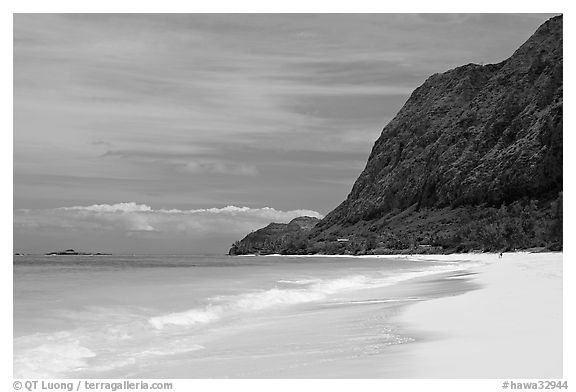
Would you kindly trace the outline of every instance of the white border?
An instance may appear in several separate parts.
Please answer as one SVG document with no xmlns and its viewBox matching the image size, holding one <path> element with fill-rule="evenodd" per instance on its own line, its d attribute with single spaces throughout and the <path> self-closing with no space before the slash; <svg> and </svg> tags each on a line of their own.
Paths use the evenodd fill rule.
<svg viewBox="0 0 576 392">
<path fill-rule="evenodd" d="M 2 177 L 5 188 L 2 194 L 3 205 L 9 206 L 2 211 L 2 252 L 6 255 L 2 262 L 1 280 L 2 310 L 3 314 L 12 316 L 12 272 L 13 138 L 12 42 L 12 13 L 51 12 L 139 12 L 143 13 L 190 12 L 321 12 L 371 12 L 495 12 L 499 13 L 518 12 L 526 13 L 547 12 L 564 14 L 565 70 L 574 70 L 574 23 L 572 1 L 503 1 L 487 0 L 479 2 L 445 1 L 426 1 L 420 0 L 393 2 L 362 0 L 330 2 L 299 0 L 276 2 L 260 0 L 199 1 L 149 0 L 136 2 L 113 0 L 86 1 L 56 0 L 13 1 L 3 1 L 0 25 L 2 32 L 2 52 L 1 73 L 3 98 L 2 103 Z M 325 390 L 335 391 L 342 390 L 382 391 L 386 389 L 394 391 L 488 391 L 501 390 L 501 380 L 161 380 L 174 382 L 174 391 L 236 390 L 262 391 Z M 565 247 L 564 256 L 564 379 L 570 383 L 576 381 L 572 376 L 574 340 L 570 332 L 575 330 L 573 305 L 569 299 L 574 298 L 574 290 L 571 281 L 574 277 L 575 251 L 570 241 L 573 233 L 570 223 L 574 221 L 574 184 L 570 175 L 565 177 L 564 192 Z M 573 96 L 573 73 L 565 72 L 565 96 L 566 108 L 564 142 L 564 168 L 575 169 L 574 154 L 569 154 L 574 143 Z M 12 391 L 12 320 L 2 323 L 2 352 L 0 366 L 2 377 L 2 391 Z M 573 170 L 565 170 L 566 174 L 571 174 Z"/>
</svg>

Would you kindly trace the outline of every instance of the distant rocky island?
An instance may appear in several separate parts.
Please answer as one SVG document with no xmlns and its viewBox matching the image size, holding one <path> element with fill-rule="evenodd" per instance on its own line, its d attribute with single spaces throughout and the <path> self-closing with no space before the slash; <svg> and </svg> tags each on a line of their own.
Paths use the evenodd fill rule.
<svg viewBox="0 0 576 392">
<path fill-rule="evenodd" d="M 437 253 L 531 249 L 562 250 L 563 132 L 563 17 L 559 16 L 547 21 L 509 58 L 497 64 L 481 65 L 469 64 L 430 77 L 416 89 L 392 121 L 388 123 L 375 143 L 366 166 L 345 201 L 321 220 L 308 217 L 297 218 L 287 224 L 273 223 L 248 235 L 233 245 L 228 254 L 354 254 Z"/>
<path fill-rule="evenodd" d="M 96 253 L 78 252 L 73 249 L 68 249 L 64 251 L 52 252 L 51 252 L 44 254 L 47 256 L 79 256 L 77 255 L 86 256 L 107 256 L 112 254 L 106 253 Z"/>
</svg>

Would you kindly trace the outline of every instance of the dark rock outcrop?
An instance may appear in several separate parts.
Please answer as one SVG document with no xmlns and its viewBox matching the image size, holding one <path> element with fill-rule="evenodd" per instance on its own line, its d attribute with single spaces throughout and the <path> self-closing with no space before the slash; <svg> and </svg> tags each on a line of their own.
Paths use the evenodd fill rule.
<svg viewBox="0 0 576 392">
<path fill-rule="evenodd" d="M 310 231 L 320 220 L 314 217 L 303 216 L 294 219 L 287 224 L 279 223 L 272 223 L 265 227 L 249 234 L 244 238 L 234 244 L 229 251 L 229 255 L 253 254 L 292 253 L 297 253 L 302 249 L 306 249 L 307 245 L 307 237 Z"/>
<path fill-rule="evenodd" d="M 78 252 L 73 249 L 68 249 L 64 251 L 52 252 L 51 252 L 44 254 L 47 256 L 108 256 L 112 254 L 97 252 L 99 253 Z"/>
</svg>

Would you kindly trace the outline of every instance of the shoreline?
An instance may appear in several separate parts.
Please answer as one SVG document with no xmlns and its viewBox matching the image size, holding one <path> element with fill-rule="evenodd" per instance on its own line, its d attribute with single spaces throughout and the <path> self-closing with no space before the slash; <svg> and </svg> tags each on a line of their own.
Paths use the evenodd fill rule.
<svg viewBox="0 0 576 392">
<path fill-rule="evenodd" d="M 445 260 L 455 258 L 462 260 L 473 260 L 480 259 L 484 260 L 483 256 L 491 255 L 497 258 L 500 252 L 472 252 L 468 253 L 422 253 L 404 254 L 400 253 L 394 254 L 370 255 L 357 255 L 335 254 L 312 254 L 308 255 L 290 254 L 254 254 L 226 255 L 229 257 L 273 257 L 298 258 L 384 258 L 392 258 L 396 259 L 409 258 L 421 258 L 435 260 Z M 502 252 L 503 258 L 507 256 L 520 254 L 523 255 L 527 254 L 534 255 L 562 255 L 564 251 L 542 251 L 534 252 L 526 250 L 519 250 L 514 252 Z"/>
<path fill-rule="evenodd" d="M 391 379 L 407 369 L 404 359 L 416 335 L 403 330 L 397 320 L 407 309 L 415 304 L 454 295 L 461 295 L 480 288 L 468 278 L 475 273 L 475 265 L 469 267 L 439 270 L 420 276 L 416 276 L 387 285 L 342 292 L 325 301 L 296 304 L 282 309 L 276 308 L 254 315 L 255 319 L 244 325 L 236 323 L 234 329 L 222 328 L 216 338 L 198 342 L 205 349 L 192 353 L 184 362 L 173 365 L 163 365 L 149 370 L 154 378 L 159 378 L 310 379 Z M 225 361 L 216 367 L 212 361 L 215 356 Z"/>
</svg>

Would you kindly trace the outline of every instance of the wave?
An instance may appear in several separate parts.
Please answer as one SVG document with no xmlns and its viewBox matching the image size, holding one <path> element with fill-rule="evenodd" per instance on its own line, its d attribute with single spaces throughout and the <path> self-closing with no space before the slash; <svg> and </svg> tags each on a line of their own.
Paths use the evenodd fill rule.
<svg viewBox="0 0 576 392">
<path fill-rule="evenodd" d="M 300 279 L 298 280 L 278 280 L 277 283 L 289 284 L 296 285 L 305 285 L 318 282 L 321 280 L 319 279 Z"/>
<path fill-rule="evenodd" d="M 383 299 L 352 300 L 348 301 L 335 301 L 327 303 L 326 306 L 353 305 L 365 305 L 389 303 L 400 303 L 420 301 L 424 300 L 424 298 L 416 297 L 407 297 L 405 298 Z"/>
<path fill-rule="evenodd" d="M 112 371 L 116 369 L 137 364 L 141 360 L 145 362 L 155 357 L 175 355 L 202 350 L 206 347 L 197 343 L 195 336 L 181 336 L 167 333 L 158 337 L 142 315 L 135 315 L 131 320 L 119 324 L 116 319 L 106 323 L 97 323 L 68 331 L 48 332 L 22 336 L 14 339 L 14 378 L 48 378 L 83 377 L 87 373 L 93 374 Z M 102 318 L 106 312 L 102 309 L 97 317 Z M 114 309 L 109 313 L 114 316 Z"/>
<path fill-rule="evenodd" d="M 61 374 L 71 369 L 76 369 L 85 368 L 87 364 L 86 360 L 96 356 L 93 351 L 83 346 L 78 338 L 73 334 L 66 331 L 49 334 L 38 334 L 17 338 L 14 342 L 14 350 L 16 354 L 14 360 L 14 378 L 47 378 L 52 377 L 56 374 Z"/>
<path fill-rule="evenodd" d="M 329 296 L 340 293 L 357 290 L 387 286 L 411 279 L 438 273 L 460 269 L 460 265 L 442 265 L 429 267 L 425 270 L 403 272 L 393 276 L 380 274 L 374 276 L 364 275 L 352 275 L 341 278 L 324 280 L 318 279 L 294 280 L 279 280 L 280 283 L 287 283 L 307 287 L 301 288 L 292 288 L 284 289 L 276 287 L 271 289 L 229 296 L 220 296 L 211 298 L 208 305 L 180 312 L 176 312 L 149 318 L 148 322 L 157 330 L 161 330 L 168 326 L 187 327 L 202 325 L 218 321 L 225 317 L 244 313 L 265 310 L 285 306 L 303 304 L 327 300 Z"/>
</svg>

